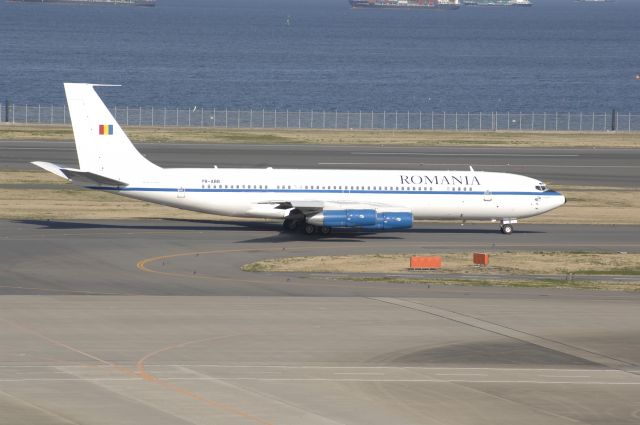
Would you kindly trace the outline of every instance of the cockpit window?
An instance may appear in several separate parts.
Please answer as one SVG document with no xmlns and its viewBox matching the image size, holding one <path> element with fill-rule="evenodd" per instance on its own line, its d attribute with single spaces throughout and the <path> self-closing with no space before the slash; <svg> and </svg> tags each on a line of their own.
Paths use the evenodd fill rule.
<svg viewBox="0 0 640 425">
<path fill-rule="evenodd" d="M 534 187 L 539 191 L 543 191 L 544 192 L 550 190 L 545 184 L 539 184 Z"/>
</svg>

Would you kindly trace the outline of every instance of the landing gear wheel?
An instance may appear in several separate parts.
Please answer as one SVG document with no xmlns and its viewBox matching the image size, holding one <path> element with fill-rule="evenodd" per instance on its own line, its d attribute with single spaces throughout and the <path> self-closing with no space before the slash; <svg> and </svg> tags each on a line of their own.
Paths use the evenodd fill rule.
<svg viewBox="0 0 640 425">
<path fill-rule="evenodd" d="M 287 231 L 295 231 L 299 226 L 300 222 L 299 220 L 291 219 L 285 219 L 283 223 L 283 229 Z"/>
<path fill-rule="evenodd" d="M 501 226 L 500 230 L 503 234 L 508 235 L 512 234 L 513 230 L 513 226 L 510 224 L 505 224 Z"/>
<path fill-rule="evenodd" d="M 332 230 L 331 228 L 326 226 L 322 226 L 321 228 L 320 226 L 320 232 L 322 235 L 326 235 L 330 234 Z"/>
<path fill-rule="evenodd" d="M 305 234 L 310 235 L 316 233 L 316 226 L 306 223 L 303 230 Z"/>
</svg>

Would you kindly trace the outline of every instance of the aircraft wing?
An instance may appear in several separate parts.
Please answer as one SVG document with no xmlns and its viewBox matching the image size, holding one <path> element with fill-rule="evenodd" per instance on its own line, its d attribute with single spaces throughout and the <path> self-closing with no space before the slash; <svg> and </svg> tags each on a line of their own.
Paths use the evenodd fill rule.
<svg viewBox="0 0 640 425">
<path fill-rule="evenodd" d="M 395 205 L 379 203 L 367 203 L 344 201 L 331 201 L 309 200 L 299 200 L 295 201 L 281 200 L 275 200 L 271 201 L 261 202 L 261 204 L 274 205 L 274 209 L 284 209 L 282 210 L 296 209 L 306 216 L 311 216 L 325 210 L 367 209 L 376 210 L 392 210 L 396 211 L 401 210 L 406 211 L 406 208 Z"/>
<path fill-rule="evenodd" d="M 363 203 L 343 201 L 298 200 L 300 201 L 279 201 L 263 202 L 263 204 L 272 205 L 274 209 L 291 210 L 285 220 L 285 227 L 290 220 L 290 229 L 295 228 L 300 220 L 300 215 L 304 215 L 305 232 L 312 233 L 319 229 L 329 229 L 333 227 L 353 227 L 383 229 L 389 229 L 410 228 L 413 223 L 413 215 L 411 210 L 403 207 L 386 204 L 372 203 Z"/>
<path fill-rule="evenodd" d="M 261 202 L 261 204 L 274 205 L 274 209 L 281 209 L 286 210 L 293 209 L 297 209 L 301 211 L 307 210 L 314 211 L 318 211 L 324 209 L 326 202 L 324 201 L 316 201 L 312 200 L 308 201 L 297 201 L 277 200 L 271 201 Z"/>
</svg>

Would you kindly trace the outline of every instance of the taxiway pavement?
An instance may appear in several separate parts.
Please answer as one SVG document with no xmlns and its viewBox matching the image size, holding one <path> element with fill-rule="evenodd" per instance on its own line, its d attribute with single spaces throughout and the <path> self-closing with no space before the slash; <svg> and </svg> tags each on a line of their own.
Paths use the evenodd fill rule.
<svg viewBox="0 0 640 425">
<path fill-rule="evenodd" d="M 477 170 L 507 172 L 531 176 L 553 184 L 588 186 L 600 186 L 637 188 L 640 177 L 640 149 L 576 148 L 443 147 L 386 147 L 382 146 L 284 145 L 154 143 L 142 143 L 135 146 L 151 160 L 164 167 L 266 167 L 284 168 L 369 169 L 462 170 L 472 166 Z M 73 142 L 58 142 L 0 141 L 0 169 L 31 169 L 30 161 L 46 161 L 68 166 L 78 167 Z"/>
<path fill-rule="evenodd" d="M 287 256 L 389 252 L 440 253 L 448 251 L 577 250 L 640 252 L 640 226 L 519 225 L 511 237 L 498 233 L 496 225 L 421 224 L 411 231 L 373 234 L 346 233 L 315 239 L 280 232 L 277 223 L 158 220 L 91 221 L 0 221 L 0 424 L 332 424 L 637 424 L 640 420 L 640 294 L 563 289 L 437 286 L 345 281 L 320 275 L 240 272 L 241 265 L 255 260 Z M 169 167 L 250 166 L 346 168 L 464 169 L 471 164 L 477 169 L 514 172 L 538 177 L 554 184 L 638 188 L 640 151 L 625 149 L 399 148 L 395 147 L 142 144 L 137 146 L 152 160 Z M 73 166 L 77 162 L 71 142 L 0 142 L 1 169 L 26 170 L 35 159 Z"/>
<path fill-rule="evenodd" d="M 239 271 L 242 265 L 259 259 L 311 255 L 338 255 L 399 252 L 433 254 L 457 251 L 479 251 L 488 252 L 516 250 L 640 252 L 640 226 L 588 225 L 518 225 L 513 235 L 506 236 L 497 231 L 498 225 L 472 225 L 421 223 L 407 231 L 374 233 L 338 232 L 328 237 L 310 237 L 300 234 L 282 232 L 278 223 L 242 221 L 150 220 L 40 220 L 0 221 L 0 250 L 3 254 L 3 266 L 0 270 L 0 294 L 68 294 L 159 295 L 219 295 L 230 296 L 284 295 L 307 296 L 396 296 L 400 288 L 396 285 L 382 285 L 335 282 L 322 278 L 314 279 L 306 276 L 293 282 L 283 274 L 252 274 Z M 400 291 L 413 296 L 424 294 L 424 288 L 409 285 Z M 187 274 L 190 279 L 180 279 Z"/>
<path fill-rule="evenodd" d="M 318 240 L 282 233 L 270 223 L 147 220 L 141 221 L 81 221 L 0 221 L 0 407 L 0 424 L 363 424 L 594 424 L 599 423 L 636 424 L 640 417 L 640 294 L 531 288 L 449 287 L 344 281 L 300 274 L 257 274 L 240 272 L 239 265 L 259 259 L 283 256 L 381 252 L 442 252 L 446 250 L 575 250 L 640 251 L 639 226 L 575 226 L 523 225 L 511 236 L 500 235 L 494 226 L 421 225 L 408 232 L 338 235 Z"/>
</svg>

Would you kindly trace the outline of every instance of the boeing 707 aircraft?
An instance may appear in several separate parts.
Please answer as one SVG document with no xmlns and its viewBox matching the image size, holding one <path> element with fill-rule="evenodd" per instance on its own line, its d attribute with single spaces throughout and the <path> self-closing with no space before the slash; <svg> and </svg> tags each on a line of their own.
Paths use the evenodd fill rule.
<svg viewBox="0 0 640 425">
<path fill-rule="evenodd" d="M 514 174 L 470 170 L 466 171 L 274 169 L 162 168 L 152 163 L 138 152 L 95 91 L 96 84 L 64 83 L 79 163 L 79 170 L 37 160 L 33 164 L 81 186 L 182 209 L 227 216 L 275 219 L 281 219 L 286 230 L 300 229 L 307 234 L 329 234 L 333 228 L 351 228 L 365 230 L 407 229 L 412 227 L 414 220 L 488 220 L 499 223 L 502 233 L 511 234 L 518 219 L 535 216 L 557 208 L 565 203 L 565 197 L 536 179 Z"/>
</svg>

